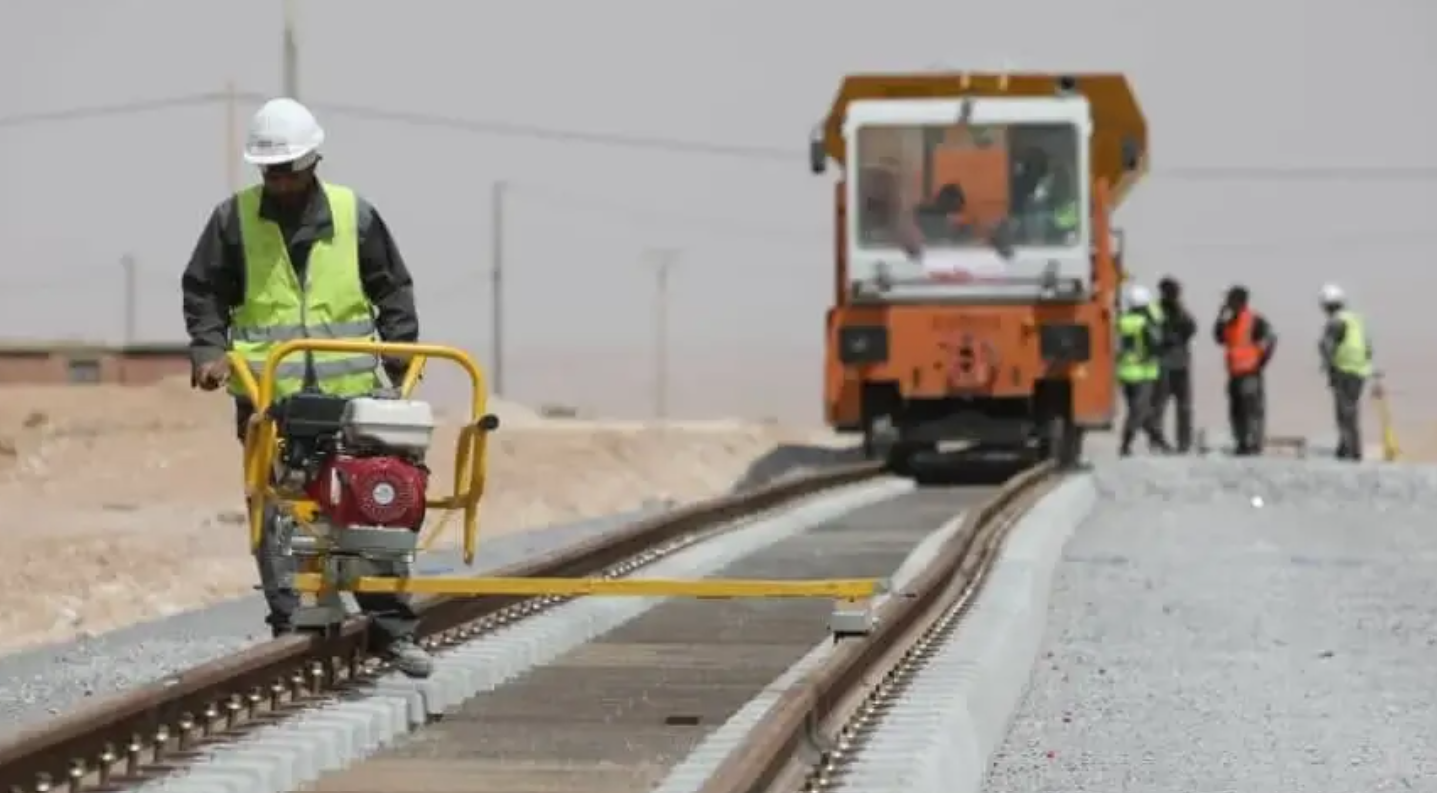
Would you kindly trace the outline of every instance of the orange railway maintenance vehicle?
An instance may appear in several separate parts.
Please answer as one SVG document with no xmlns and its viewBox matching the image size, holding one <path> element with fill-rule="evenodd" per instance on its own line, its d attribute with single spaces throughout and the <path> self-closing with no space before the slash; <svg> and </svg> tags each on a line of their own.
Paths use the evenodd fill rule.
<svg viewBox="0 0 1437 793">
<path fill-rule="evenodd" d="M 825 398 L 828 424 L 840 432 L 863 433 L 866 454 L 886 457 L 897 471 L 909 470 L 916 456 L 952 444 L 1037 453 L 1068 466 L 1079 461 L 1086 431 L 1112 429 L 1116 410 L 1116 324 L 1121 234 L 1112 225 L 1112 214 L 1147 168 L 1147 125 L 1125 76 L 1118 74 L 955 74 L 853 75 L 845 79 L 825 123 L 811 143 L 811 169 L 821 175 L 831 159 L 843 172 L 835 188 L 836 260 L 833 305 L 827 315 Z"/>
</svg>

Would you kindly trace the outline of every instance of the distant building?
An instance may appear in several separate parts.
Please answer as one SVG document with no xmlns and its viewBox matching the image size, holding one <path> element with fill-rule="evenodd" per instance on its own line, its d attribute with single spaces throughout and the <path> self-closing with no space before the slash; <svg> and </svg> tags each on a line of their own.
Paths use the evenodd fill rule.
<svg viewBox="0 0 1437 793">
<path fill-rule="evenodd" d="M 0 341 L 0 386 L 27 384 L 71 385 L 106 384 L 142 386 L 173 377 L 188 377 L 190 370 L 188 347 L 183 343 L 112 345 L 85 342 Z"/>
</svg>

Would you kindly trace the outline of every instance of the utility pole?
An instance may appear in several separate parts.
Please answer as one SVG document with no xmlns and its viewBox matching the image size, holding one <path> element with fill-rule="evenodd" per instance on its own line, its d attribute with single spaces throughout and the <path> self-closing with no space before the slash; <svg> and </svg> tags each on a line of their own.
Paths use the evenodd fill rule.
<svg viewBox="0 0 1437 793">
<path fill-rule="evenodd" d="M 299 100 L 299 50 L 296 33 L 297 7 L 297 0 L 283 0 L 284 20 L 282 47 L 282 74 L 284 95 Z"/>
<path fill-rule="evenodd" d="M 504 205 L 508 185 L 502 179 L 492 184 L 491 209 L 491 324 L 491 392 L 503 396 L 507 395 L 504 380 L 504 319 L 503 315 L 504 299 L 503 285 L 504 275 Z"/>
<path fill-rule="evenodd" d="M 132 255 L 126 254 L 121 257 L 120 262 L 123 274 L 123 332 L 122 343 L 127 348 L 132 346 L 136 343 L 137 335 L 137 301 L 138 297 L 137 280 L 137 261 Z"/>
<path fill-rule="evenodd" d="M 657 419 L 661 421 L 668 419 L 669 387 L 668 328 L 669 274 L 678 263 L 678 251 L 671 249 L 657 249 L 650 252 L 651 264 L 654 268 L 655 284 L 653 315 L 653 347 L 654 357 L 653 366 L 654 412 Z"/>
</svg>

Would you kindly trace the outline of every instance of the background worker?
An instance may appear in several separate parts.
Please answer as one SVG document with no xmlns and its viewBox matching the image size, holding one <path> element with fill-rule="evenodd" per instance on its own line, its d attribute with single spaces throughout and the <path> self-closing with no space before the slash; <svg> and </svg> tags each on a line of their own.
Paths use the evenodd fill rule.
<svg viewBox="0 0 1437 793">
<path fill-rule="evenodd" d="M 1328 319 L 1319 347 L 1321 357 L 1334 400 L 1338 434 L 1337 459 L 1360 461 L 1363 455 L 1360 426 L 1360 402 L 1366 382 L 1372 372 L 1372 348 L 1361 318 L 1346 307 L 1346 296 L 1337 284 L 1327 284 L 1322 287 L 1319 300 Z"/>
<path fill-rule="evenodd" d="M 321 182 L 315 174 L 325 133 L 309 110 L 295 100 L 282 98 L 265 103 L 251 122 L 242 156 L 262 171 L 263 183 L 241 190 L 218 205 L 209 218 L 181 280 L 185 321 L 190 338 L 194 385 L 209 392 L 230 385 L 240 439 L 254 410 L 237 379 L 232 381 L 227 351 L 241 351 L 257 377 L 269 352 L 278 343 L 299 337 L 416 342 L 419 328 L 412 279 L 384 223 L 374 207 L 347 188 Z M 308 384 L 339 396 L 362 396 L 384 387 L 373 355 L 313 353 L 284 360 L 275 383 L 275 397 L 288 396 Z M 405 596 L 376 593 L 355 593 L 360 608 L 373 619 L 374 651 L 390 658 L 403 673 L 422 678 L 432 671 L 432 659 L 412 640 L 418 621 Z M 266 516 L 263 540 L 256 559 L 274 636 L 291 632 L 300 596 L 287 586 L 294 558 L 285 556 L 275 513 Z M 382 361 L 391 384 L 401 381 L 407 361 Z"/>
<path fill-rule="evenodd" d="M 1134 284 L 1126 289 L 1126 308 L 1118 320 L 1119 346 L 1117 376 L 1122 388 L 1126 409 L 1121 437 L 1120 456 L 1130 456 L 1132 443 L 1140 429 L 1148 436 L 1150 450 L 1171 451 L 1154 418 L 1154 392 L 1161 374 L 1159 355 L 1161 338 L 1159 324 L 1150 312 L 1151 294 L 1146 287 Z"/>
<path fill-rule="evenodd" d="M 1191 375 L 1191 342 L 1197 331 L 1195 319 L 1182 301 L 1180 283 L 1170 277 L 1165 277 L 1159 283 L 1159 301 L 1154 312 L 1160 324 L 1161 350 L 1160 354 L 1161 376 L 1156 389 L 1154 422 L 1160 430 L 1165 429 L 1167 407 L 1170 401 L 1175 402 L 1176 422 L 1176 451 L 1185 455 L 1191 450 L 1193 431 L 1193 401 Z"/>
<path fill-rule="evenodd" d="M 1236 284 L 1227 293 L 1223 307 L 1214 325 L 1213 336 L 1218 345 L 1223 347 L 1228 378 L 1227 391 L 1231 429 L 1235 445 L 1235 453 L 1239 455 L 1257 455 L 1262 453 L 1265 437 L 1265 396 L 1264 373 L 1275 350 L 1276 336 L 1267 320 L 1250 308 L 1248 290 Z"/>
</svg>

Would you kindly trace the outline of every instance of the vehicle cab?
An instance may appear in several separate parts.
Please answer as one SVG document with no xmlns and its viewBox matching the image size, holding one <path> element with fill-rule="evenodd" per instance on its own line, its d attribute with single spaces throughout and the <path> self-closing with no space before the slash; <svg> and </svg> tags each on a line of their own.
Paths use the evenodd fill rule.
<svg viewBox="0 0 1437 793">
<path fill-rule="evenodd" d="M 1084 95 L 1042 97 L 1022 96 L 857 100 L 848 104 L 841 131 L 849 153 L 845 187 L 845 248 L 849 295 L 854 302 L 991 302 L 1088 299 L 1092 292 L 1089 155 L 1093 124 L 1091 108 Z"/>
</svg>

